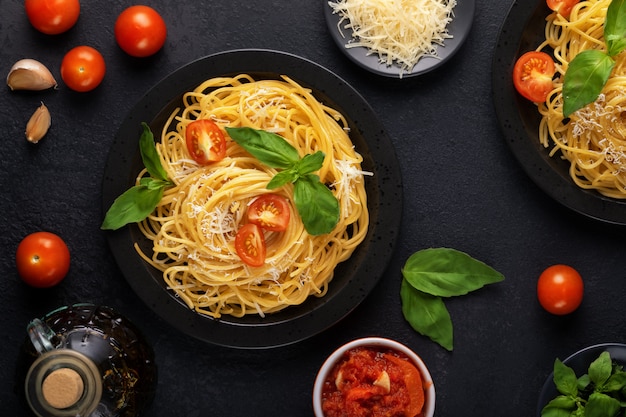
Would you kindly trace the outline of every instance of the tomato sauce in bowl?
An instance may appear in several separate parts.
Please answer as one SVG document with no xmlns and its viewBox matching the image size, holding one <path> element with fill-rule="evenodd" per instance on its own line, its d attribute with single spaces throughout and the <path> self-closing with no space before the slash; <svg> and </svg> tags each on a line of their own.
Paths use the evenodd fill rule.
<svg viewBox="0 0 626 417">
<path fill-rule="evenodd" d="M 435 392 L 429 372 L 419 357 L 404 345 L 388 339 L 380 338 L 365 338 L 353 341 L 336 350 L 323 365 L 315 381 L 313 404 L 316 417 L 380 417 L 384 416 L 403 417 L 430 417 L 434 414 Z"/>
</svg>

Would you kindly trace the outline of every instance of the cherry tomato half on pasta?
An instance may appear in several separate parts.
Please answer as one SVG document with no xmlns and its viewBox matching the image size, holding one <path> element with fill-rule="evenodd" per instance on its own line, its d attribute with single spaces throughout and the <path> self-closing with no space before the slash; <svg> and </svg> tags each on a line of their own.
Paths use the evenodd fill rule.
<svg viewBox="0 0 626 417">
<path fill-rule="evenodd" d="M 255 199 L 249 206 L 247 213 L 248 221 L 255 224 L 268 231 L 280 232 L 286 230 L 290 219 L 290 207 L 286 198 L 277 194 L 264 194 Z"/>
<path fill-rule="evenodd" d="M 515 88 L 523 97 L 536 103 L 545 102 L 548 95 L 553 90 L 553 77 L 555 73 L 555 67 L 553 59 L 547 53 L 536 51 L 531 51 L 522 55 L 516 62 L 513 72 L 513 80 Z"/>
<path fill-rule="evenodd" d="M 25 237 L 18 246 L 16 253 L 16 265 L 18 273 L 24 282 L 31 286 L 39 288 L 47 288 L 59 284 L 67 274 L 70 266 L 70 253 L 66 244 L 60 236 L 49 232 L 35 232 Z"/>
<path fill-rule="evenodd" d="M 186 145 L 189 153 L 193 159 L 201 165 L 205 165 L 222 160 L 225 156 L 226 152 L 226 143 L 224 134 L 214 121 L 206 119 L 200 119 L 192 122 L 186 127 L 185 135 Z"/>
<path fill-rule="evenodd" d="M 537 294 L 539 302 L 546 311 L 556 315 L 563 315 L 571 313 L 579 307 L 583 298 L 584 286 L 583 281 L 579 273 L 573 268 L 569 266 L 560 264 L 548 267 L 539 277 L 537 285 Z"/>
<path fill-rule="evenodd" d="M 165 42 L 167 34 L 167 30 L 165 22 L 159 13 L 151 7 L 142 5 L 135 5 L 124 10 L 117 18 L 114 28 L 115 37 L 120 48 L 128 54 L 135 57 L 146 57 L 154 54 L 161 49 Z"/>
<path fill-rule="evenodd" d="M 239 256 L 243 262 L 251 266 L 256 267 L 262 266 L 264 264 L 266 255 L 266 246 L 263 232 L 260 227 L 252 223 L 248 223 L 240 228 L 235 238 L 235 248 Z"/>
<path fill-rule="evenodd" d="M 95 49 L 89 46 L 77 46 L 66 53 L 62 61 L 60 70 L 61 76 L 66 85 L 71 89 L 80 92 L 86 92 L 95 89 L 102 81 L 105 75 L 106 69 L 105 61 L 102 55 Z"/>
<path fill-rule="evenodd" d="M 547 6 L 552 10 L 557 12 L 564 17 L 568 18 L 574 6 L 579 3 L 580 0 L 547 0 Z"/>
<path fill-rule="evenodd" d="M 27 17 L 34 28 L 43 33 L 51 35 L 55 35 L 65 32 L 74 26 L 79 18 L 80 10 L 80 5 L 79 0 L 25 0 L 24 4 Z"/>
</svg>

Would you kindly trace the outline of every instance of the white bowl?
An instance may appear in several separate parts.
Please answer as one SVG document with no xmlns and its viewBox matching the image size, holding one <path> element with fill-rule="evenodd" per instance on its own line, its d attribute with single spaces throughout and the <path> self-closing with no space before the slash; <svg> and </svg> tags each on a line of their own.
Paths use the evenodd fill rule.
<svg viewBox="0 0 626 417">
<path fill-rule="evenodd" d="M 354 348 L 367 346 L 376 348 L 391 349 L 402 353 L 409 357 L 413 363 L 421 373 L 425 395 L 425 401 L 421 416 L 426 417 L 433 417 L 435 406 L 435 388 L 430 374 L 426 366 L 419 356 L 403 344 L 390 339 L 375 337 L 368 337 L 355 340 L 343 345 L 333 352 L 322 365 L 318 373 L 314 384 L 313 395 L 313 406 L 315 417 L 325 417 L 322 408 L 322 390 L 325 381 L 335 365 L 344 355 L 348 351 Z"/>
</svg>

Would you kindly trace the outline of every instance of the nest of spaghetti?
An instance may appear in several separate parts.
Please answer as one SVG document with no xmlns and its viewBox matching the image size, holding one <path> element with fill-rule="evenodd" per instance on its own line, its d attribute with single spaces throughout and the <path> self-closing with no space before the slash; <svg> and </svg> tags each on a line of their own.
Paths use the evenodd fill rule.
<svg viewBox="0 0 626 417">
<path fill-rule="evenodd" d="M 210 79 L 183 95 L 183 104 L 172 113 L 162 129 L 156 145 L 162 164 L 175 186 L 167 189 L 154 212 L 139 224 L 140 231 L 152 242 L 152 253 L 144 253 L 137 244 L 136 249 L 145 261 L 161 271 L 166 286 L 197 313 L 215 318 L 225 315 L 240 317 L 250 314 L 264 316 L 304 302 L 309 296 L 322 297 L 326 294 L 337 265 L 348 259 L 366 235 L 369 221 L 364 177 L 372 174 L 361 170 L 362 156 L 356 152 L 350 139 L 347 121 L 342 114 L 318 101 L 309 90 L 285 76 L 278 80 L 256 80 L 245 74 Z M 274 190 L 267 190 L 267 184 L 277 172 L 256 159 L 226 135 L 227 142 L 226 155 L 221 161 L 201 166 L 191 158 L 185 145 L 185 129 L 188 124 L 199 119 L 211 119 L 222 129 L 229 127 L 249 127 L 276 133 L 297 149 L 301 156 L 321 151 L 325 154 L 323 166 L 316 174 L 338 200 L 340 209 L 339 222 L 330 233 L 313 236 L 307 232 L 294 206 L 293 185 L 288 184 Z M 246 209 L 256 198 L 268 193 L 280 194 L 289 202 L 291 214 L 287 230 L 280 232 L 265 232 L 266 258 L 262 266 L 253 268 L 242 261 L 235 250 L 235 234 L 246 222 Z M 144 170 L 136 180 L 147 174 Z"/>
</svg>

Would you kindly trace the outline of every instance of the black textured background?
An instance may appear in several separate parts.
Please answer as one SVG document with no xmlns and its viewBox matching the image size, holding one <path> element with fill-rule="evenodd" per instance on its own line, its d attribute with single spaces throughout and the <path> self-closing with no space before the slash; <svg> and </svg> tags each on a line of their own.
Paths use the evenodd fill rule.
<svg viewBox="0 0 626 417">
<path fill-rule="evenodd" d="M 498 127 L 491 99 L 491 61 L 498 34 L 512 1 L 477 0 L 475 22 L 464 48 L 448 63 L 435 72 L 414 79 L 392 80 L 369 74 L 346 59 L 327 32 L 322 1 L 216 0 L 211 2 L 154 0 L 147 2 L 164 15 L 169 31 L 165 48 L 153 58 L 139 60 L 128 57 L 114 44 L 113 25 L 116 17 L 131 1 L 83 1 L 80 22 L 68 33 L 53 37 L 38 33 L 28 24 L 21 1 L 0 0 L 0 72 L 4 75 L 18 58 L 36 58 L 48 65 L 60 82 L 59 65 L 66 50 L 83 43 L 99 48 L 107 62 L 107 75 L 99 89 L 87 94 L 73 93 L 62 85 L 57 91 L 30 93 L 0 92 L 0 248 L 0 312 L 2 343 L 0 358 L 0 409 L 3 415 L 27 416 L 13 393 L 14 363 L 29 320 L 63 305 L 79 302 L 105 303 L 125 314 L 141 328 L 155 349 L 160 373 L 158 392 L 149 416 L 312 416 L 311 390 L 318 367 L 337 346 L 353 338 L 374 335 L 391 337 L 412 347 L 429 366 L 437 389 L 437 417 L 477 416 L 533 416 L 539 392 L 556 356 L 563 358 L 582 347 L 602 342 L 625 342 L 624 230 L 590 220 L 561 207 L 533 184 L 513 158 Z M 300 55 L 331 69 L 361 92 L 380 117 L 397 150 L 404 183 L 403 231 L 388 271 L 373 292 L 351 315 L 321 335 L 286 348 L 246 351 L 213 346 L 184 335 L 163 322 L 131 290 L 114 261 L 99 226 L 101 222 L 101 181 L 108 149 L 123 117 L 148 89 L 172 71 L 193 60 L 215 52 L 241 48 L 270 48 Z M 443 246 L 459 249 L 493 266 L 506 276 L 505 282 L 447 302 L 455 328 L 455 350 L 451 353 L 413 332 L 401 315 L 399 293 L 400 269 L 410 254 L 422 248 Z M 61 285 L 51 290 L 34 290 L 21 283 L 14 266 L 14 251 L 24 235 L 39 230 L 56 232 L 66 240 L 73 256 L 70 273 Z M 567 317 L 553 317 L 542 311 L 535 298 L 535 284 L 540 271 L 554 263 L 566 263 L 578 268 L 586 283 L 585 301 L 578 311 Z M 47 136 L 35 147 L 24 140 L 24 125 L 41 100 L 51 109 L 53 125 Z"/>
</svg>

